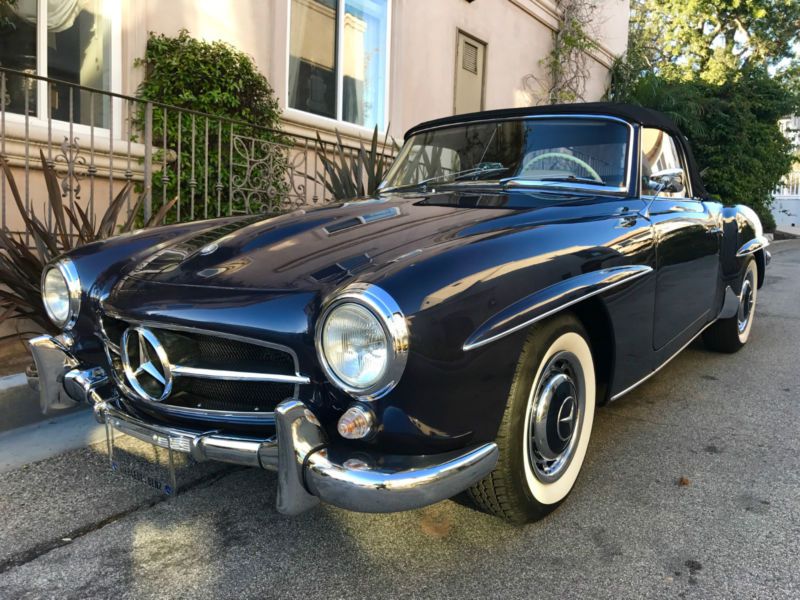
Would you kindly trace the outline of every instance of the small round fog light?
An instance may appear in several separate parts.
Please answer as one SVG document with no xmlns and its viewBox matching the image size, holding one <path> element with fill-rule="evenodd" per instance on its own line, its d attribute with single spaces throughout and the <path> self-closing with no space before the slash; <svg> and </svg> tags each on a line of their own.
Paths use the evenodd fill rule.
<svg viewBox="0 0 800 600">
<path fill-rule="evenodd" d="M 361 439 L 366 437 L 371 433 L 374 420 L 372 412 L 370 410 L 359 405 L 353 405 L 346 410 L 339 420 L 337 426 L 338 433 L 345 439 Z"/>
</svg>

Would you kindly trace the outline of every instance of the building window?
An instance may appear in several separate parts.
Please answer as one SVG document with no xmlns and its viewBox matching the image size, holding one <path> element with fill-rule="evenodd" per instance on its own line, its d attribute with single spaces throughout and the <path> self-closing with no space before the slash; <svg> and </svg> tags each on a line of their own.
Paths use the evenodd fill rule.
<svg viewBox="0 0 800 600">
<path fill-rule="evenodd" d="M 380 130 L 385 129 L 387 102 L 387 76 L 390 0 L 291 0 L 288 97 L 289 107 L 370 128 L 377 124 Z"/>
<path fill-rule="evenodd" d="M 118 0 L 18 0 L 0 7 L 0 66 L 105 91 L 114 89 L 112 79 L 112 25 L 118 4 Z M 15 113 L 26 114 L 36 117 L 68 121 L 108 128 L 110 120 L 110 100 L 64 84 L 43 82 L 9 74 L 6 81 L 6 110 Z"/>
</svg>

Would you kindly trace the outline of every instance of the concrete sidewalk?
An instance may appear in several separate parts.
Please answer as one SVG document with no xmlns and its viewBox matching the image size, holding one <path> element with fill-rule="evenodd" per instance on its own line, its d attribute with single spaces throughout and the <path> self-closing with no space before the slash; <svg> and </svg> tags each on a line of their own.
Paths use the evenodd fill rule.
<svg viewBox="0 0 800 600">
<path fill-rule="evenodd" d="M 81 410 L 51 417 L 46 420 L 0 433 L 0 473 L 13 470 L 27 464 L 39 461 L 104 440 L 105 436 L 105 427 L 97 423 L 88 407 Z"/>
</svg>

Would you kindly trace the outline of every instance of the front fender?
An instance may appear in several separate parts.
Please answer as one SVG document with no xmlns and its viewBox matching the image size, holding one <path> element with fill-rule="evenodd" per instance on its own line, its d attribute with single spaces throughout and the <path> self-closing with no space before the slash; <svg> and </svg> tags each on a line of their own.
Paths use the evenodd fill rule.
<svg viewBox="0 0 800 600">
<path fill-rule="evenodd" d="M 466 341 L 463 347 L 464 352 L 479 347 L 519 330 L 582 301 L 652 272 L 652 267 L 645 265 L 627 265 L 608 268 L 581 274 L 556 283 L 538 291 L 505 308 L 483 323 Z"/>
</svg>

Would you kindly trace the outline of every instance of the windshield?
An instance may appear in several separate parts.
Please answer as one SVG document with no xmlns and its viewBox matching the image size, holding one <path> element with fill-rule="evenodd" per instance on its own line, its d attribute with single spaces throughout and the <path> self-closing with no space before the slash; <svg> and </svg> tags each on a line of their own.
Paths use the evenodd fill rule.
<svg viewBox="0 0 800 600">
<path fill-rule="evenodd" d="M 625 188 L 629 135 L 627 124 L 604 118 L 547 118 L 528 119 L 464 124 L 417 133 L 407 140 L 386 178 L 384 189 L 390 189 L 480 181 L 520 181 L 544 184 L 587 185 L 618 190 Z"/>
</svg>

